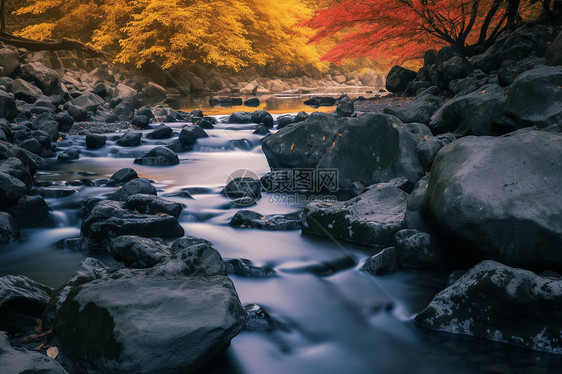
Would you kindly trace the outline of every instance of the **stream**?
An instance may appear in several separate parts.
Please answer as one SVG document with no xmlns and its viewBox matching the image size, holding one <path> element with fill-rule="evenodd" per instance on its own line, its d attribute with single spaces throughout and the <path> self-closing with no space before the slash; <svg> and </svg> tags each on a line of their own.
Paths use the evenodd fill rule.
<svg viewBox="0 0 562 374">
<path fill-rule="evenodd" d="M 77 211 L 85 198 L 110 194 L 115 188 L 87 186 L 78 181 L 108 178 L 120 168 L 133 167 L 140 176 L 154 180 L 159 196 L 185 204 L 179 220 L 187 234 L 212 241 L 223 257 L 248 259 L 258 266 L 267 264 L 277 272 L 276 278 L 255 279 L 231 275 L 243 305 L 255 302 L 267 310 L 283 327 L 271 332 L 243 332 L 233 340 L 231 346 L 205 373 L 275 374 L 342 373 L 358 374 L 387 373 L 510 373 L 514 372 L 547 373 L 559 368 L 560 357 L 471 337 L 428 331 L 415 326 L 411 316 L 422 310 L 438 292 L 445 287 L 447 274 L 413 270 L 402 270 L 383 276 L 375 276 L 359 271 L 361 261 L 375 253 L 373 249 L 300 234 L 300 230 L 275 232 L 253 229 L 234 229 L 227 224 L 239 209 L 219 193 L 231 173 L 239 169 L 247 169 L 260 176 L 270 170 L 260 146 L 262 136 L 252 134 L 254 125 L 219 124 L 213 130 L 205 130 L 211 137 L 198 140 L 193 152 L 179 153 L 180 165 L 168 167 L 150 167 L 133 164 L 133 159 L 159 144 L 167 144 L 173 140 L 152 140 L 144 137 L 141 146 L 124 148 L 116 145 L 109 133 L 106 147 L 93 151 L 85 148 L 85 136 L 72 136 L 60 141 L 59 150 L 72 146 L 81 149 L 80 160 L 66 164 L 51 158 L 38 172 L 35 183 L 42 186 L 71 184 L 77 192 L 66 197 L 46 200 L 50 208 L 53 227 L 22 230 L 22 241 L 0 247 L 0 275 L 22 274 L 53 287 L 58 287 L 71 276 L 83 257 L 94 257 L 107 262 L 113 261 L 108 254 L 56 249 L 60 239 L 79 236 L 81 222 Z M 289 213 L 302 209 L 304 205 L 271 198 L 272 194 L 264 193 L 255 206 L 247 207 L 262 214 Z M 332 262 L 351 257 L 359 264 L 324 276 L 307 270 L 316 265 Z M 312 111 L 309 107 L 282 106 L 278 112 Z M 170 123 L 176 138 L 184 123 Z M 181 191 L 189 193 L 193 198 L 177 197 Z M 220 108 L 224 114 L 230 111 Z"/>
</svg>

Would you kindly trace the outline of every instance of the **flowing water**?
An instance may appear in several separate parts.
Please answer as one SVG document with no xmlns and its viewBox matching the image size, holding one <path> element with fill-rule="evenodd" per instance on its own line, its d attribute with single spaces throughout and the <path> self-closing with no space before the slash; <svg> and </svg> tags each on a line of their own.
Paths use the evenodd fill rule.
<svg viewBox="0 0 562 374">
<path fill-rule="evenodd" d="M 272 332 L 243 332 L 233 340 L 230 348 L 204 373 L 242 373 L 246 374 L 281 373 L 301 374 L 316 373 L 471 373 L 475 372 L 506 373 L 516 372 L 547 373 L 559 367 L 560 356 L 544 354 L 476 338 L 426 331 L 413 324 L 412 315 L 423 309 L 436 293 L 445 287 L 446 275 L 422 271 L 404 270 L 382 276 L 374 276 L 360 272 L 356 266 L 322 276 L 306 270 L 312 265 L 352 258 L 358 263 L 374 253 L 372 249 L 320 238 L 301 235 L 300 231 L 271 232 L 252 229 L 234 229 L 227 224 L 238 209 L 219 193 L 231 173 L 238 169 L 248 169 L 261 176 L 269 170 L 260 146 L 261 136 L 251 134 L 253 125 L 218 125 L 214 130 L 207 130 L 210 137 L 198 141 L 194 151 L 179 154 L 181 164 L 171 167 L 146 167 L 133 164 L 133 158 L 157 145 L 169 142 L 145 139 L 139 147 L 123 148 L 109 140 L 103 149 L 95 151 L 85 149 L 85 136 L 73 136 L 60 142 L 61 150 L 70 146 L 79 147 L 82 153 L 79 160 L 67 164 L 50 160 L 39 171 L 35 182 L 41 185 L 63 184 L 77 180 L 107 178 L 120 168 L 133 167 L 139 175 L 154 180 L 160 195 L 185 205 L 180 221 L 187 234 L 211 240 L 224 258 L 242 258 L 251 260 L 257 265 L 269 265 L 277 271 L 276 278 L 254 279 L 231 275 L 243 304 L 254 303 L 262 306 L 285 327 Z M 113 188 L 76 186 L 77 192 L 67 197 L 47 200 L 55 227 L 23 230 L 21 241 L 0 248 L 0 275 L 22 274 L 54 287 L 61 285 L 73 272 L 82 259 L 89 256 L 110 260 L 107 254 L 56 249 L 59 239 L 78 236 L 81 222 L 76 212 L 84 198 L 109 194 Z M 267 192 L 251 209 L 264 214 L 295 212 L 303 206 L 274 199 Z M 183 191 L 189 192 L 193 198 L 173 197 Z M 176 137 L 183 124 L 174 122 Z"/>
</svg>

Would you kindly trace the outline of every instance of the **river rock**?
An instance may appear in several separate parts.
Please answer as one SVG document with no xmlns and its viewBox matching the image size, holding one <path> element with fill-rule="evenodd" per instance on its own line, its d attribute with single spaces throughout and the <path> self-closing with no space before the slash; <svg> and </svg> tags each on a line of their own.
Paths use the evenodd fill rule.
<svg viewBox="0 0 562 374">
<path fill-rule="evenodd" d="M 394 116 L 400 119 L 402 122 L 407 123 L 417 122 L 418 123 L 429 124 L 433 115 L 443 104 L 443 100 L 439 97 L 429 94 L 418 96 L 415 100 L 407 102 L 399 106 L 392 106 L 384 108 L 383 112 Z"/>
<path fill-rule="evenodd" d="M 262 110 L 259 110 L 254 112 L 251 115 L 251 122 L 264 125 L 265 126 L 269 128 L 273 128 L 274 120 L 271 114 L 266 111 Z"/>
<path fill-rule="evenodd" d="M 179 136 L 179 140 L 183 145 L 188 146 L 192 146 L 196 143 L 197 139 L 209 137 L 209 136 L 201 127 L 194 125 L 186 125 L 181 131 Z"/>
<path fill-rule="evenodd" d="M 231 199 L 245 198 L 249 198 L 255 200 L 261 197 L 261 182 L 251 177 L 238 177 L 231 180 L 221 191 L 221 193 Z"/>
<path fill-rule="evenodd" d="M 258 107 L 261 103 L 260 99 L 256 97 L 252 98 L 250 98 L 245 100 L 243 103 L 245 106 L 252 107 Z"/>
<path fill-rule="evenodd" d="M 444 242 L 437 237 L 425 232 L 413 229 L 405 229 L 397 232 L 395 236 L 395 243 L 397 263 L 400 267 L 429 269 L 452 268 L 457 263 L 446 246 Z"/>
<path fill-rule="evenodd" d="M 0 330 L 12 333 L 18 332 L 23 327 L 36 325 L 35 318 L 40 317 L 50 300 L 52 289 L 21 275 L 7 275 L 0 278 Z"/>
<path fill-rule="evenodd" d="M 398 263 L 396 249 L 395 247 L 387 247 L 375 255 L 365 260 L 361 267 L 361 271 L 367 272 L 376 275 L 378 275 L 392 272 L 398 269 Z"/>
<path fill-rule="evenodd" d="M 460 78 L 464 78 L 473 71 L 472 65 L 464 56 L 456 55 L 449 59 L 445 62 L 439 67 L 439 73 L 441 82 L 443 82 L 443 86 L 446 87 L 450 81 Z"/>
<path fill-rule="evenodd" d="M 80 122 L 87 121 L 89 117 L 88 111 L 84 108 L 76 105 L 70 105 L 68 108 L 68 112 L 71 117 L 72 117 L 74 121 Z"/>
<path fill-rule="evenodd" d="M 438 294 L 424 310 L 416 316 L 415 321 L 419 324 L 430 329 L 480 337 L 492 340 L 505 342 L 537 350 L 562 354 L 562 341 L 559 336 L 562 326 L 562 282 L 560 278 L 541 277 L 530 271 L 510 267 L 494 261 L 483 261 L 468 271 L 453 284 Z"/>
<path fill-rule="evenodd" d="M 10 157 L 0 161 L 0 172 L 8 174 L 18 179 L 25 184 L 26 188 L 30 189 L 32 184 L 32 177 L 29 170 L 18 158 L 14 157 Z"/>
<path fill-rule="evenodd" d="M 6 212 L 0 211 L 0 243 L 8 243 L 17 239 L 19 234 L 19 230 L 15 219 L 10 214 Z"/>
<path fill-rule="evenodd" d="M 306 234 L 314 234 L 322 236 L 331 236 L 337 239 L 353 242 L 370 246 L 388 246 L 394 244 L 394 235 L 403 228 L 404 213 L 406 209 L 407 193 L 394 186 L 373 187 L 357 197 L 347 201 L 331 203 L 313 203 L 306 206 L 303 212 L 302 225 L 302 231 Z"/>
<path fill-rule="evenodd" d="M 0 367 L 2 367 L 3 372 L 11 374 L 33 374 L 37 373 L 52 374 L 69 374 L 57 361 L 41 353 L 24 349 L 14 349 L 10 344 L 8 336 L 5 332 L 0 332 Z"/>
<path fill-rule="evenodd" d="M 12 86 L 12 92 L 16 100 L 22 100 L 28 103 L 34 103 L 37 99 L 43 95 L 43 92 L 36 86 L 32 83 L 19 78 L 13 81 Z"/>
<path fill-rule="evenodd" d="M 182 204 L 164 199 L 156 196 L 144 194 L 136 194 L 128 197 L 125 201 L 125 208 L 142 213 L 158 215 L 167 214 L 179 219 L 179 217 L 183 208 Z"/>
<path fill-rule="evenodd" d="M 346 95 L 344 95 L 338 99 L 337 107 L 336 109 L 336 113 L 343 117 L 351 117 L 354 112 L 354 101 Z"/>
<path fill-rule="evenodd" d="M 215 124 L 217 124 L 217 120 L 213 117 L 209 117 L 207 116 L 195 121 L 194 120 L 194 124 L 204 129 L 213 129 Z"/>
<path fill-rule="evenodd" d="M 137 115 L 131 120 L 131 125 L 137 128 L 144 129 L 149 129 L 150 127 L 150 120 L 147 116 L 143 115 Z"/>
<path fill-rule="evenodd" d="M 446 133 L 444 134 L 440 134 L 436 136 L 429 136 L 420 141 L 416 148 L 416 152 L 418 156 L 420 162 L 424 170 L 430 170 L 432 164 L 436 156 L 441 148 L 457 139 L 457 136 L 450 133 Z"/>
<path fill-rule="evenodd" d="M 50 209 L 44 200 L 42 196 L 24 196 L 19 201 L 17 205 L 14 209 L 14 217 L 19 228 L 45 227 L 49 223 Z"/>
<path fill-rule="evenodd" d="M 304 104 L 312 107 L 317 108 L 321 106 L 332 106 L 336 105 L 336 99 L 333 97 L 328 96 L 324 97 L 319 96 L 317 97 L 311 97 L 311 98 L 304 101 Z"/>
<path fill-rule="evenodd" d="M 140 157 L 135 159 L 133 163 L 150 166 L 170 166 L 179 164 L 179 159 L 176 153 L 168 148 L 161 146 L 159 146 L 152 149 Z"/>
<path fill-rule="evenodd" d="M 19 179 L 9 174 L 0 171 L 0 206 L 4 207 L 16 203 L 19 199 L 27 194 L 28 190 L 25 184 Z"/>
<path fill-rule="evenodd" d="M 253 228 L 271 230 L 293 230 L 300 229 L 300 219 L 301 221 L 300 213 L 295 213 L 283 215 L 284 214 L 262 215 L 259 213 L 247 210 L 239 210 L 233 217 L 230 222 L 231 226 L 239 228 Z"/>
<path fill-rule="evenodd" d="M 224 274 L 224 263 L 216 250 L 203 244 L 198 244 L 167 258 L 150 269 L 122 269 L 110 274 L 103 274 L 97 279 L 71 288 L 54 317 L 54 331 L 61 344 L 60 349 L 69 357 L 75 372 L 94 373 L 93 366 L 96 373 L 132 372 L 144 374 L 179 372 L 192 374 L 228 347 L 231 339 L 243 329 L 247 317 L 232 283 Z M 222 270 L 215 267 L 218 263 L 222 264 Z M 86 340 L 83 334 L 91 338 Z"/>
<path fill-rule="evenodd" d="M 112 240 L 109 249 L 112 256 L 117 260 L 123 262 L 128 268 L 148 268 L 152 267 L 167 257 L 171 256 L 171 248 L 161 242 L 137 236 L 125 235 L 124 236 L 120 236 Z"/>
<path fill-rule="evenodd" d="M 118 189 L 110 195 L 108 197 L 109 200 L 121 201 L 125 201 L 131 196 L 136 194 L 157 195 L 156 189 L 147 179 L 143 178 L 134 178 L 122 184 L 121 188 Z"/>
<path fill-rule="evenodd" d="M 80 154 L 80 150 L 77 148 L 72 147 L 67 149 L 62 152 L 57 156 L 57 160 L 67 162 L 71 161 L 76 160 L 79 158 Z"/>
<path fill-rule="evenodd" d="M 59 124 L 59 131 L 64 132 L 69 132 L 74 123 L 74 119 L 67 113 L 61 112 L 62 113 L 58 113 L 55 115 L 55 119 Z"/>
<path fill-rule="evenodd" d="M 507 86 L 513 83 L 518 76 L 525 71 L 529 70 L 533 68 L 537 65 L 543 65 L 547 62 L 544 58 L 540 58 L 533 55 L 519 61 L 507 60 L 503 62 L 498 72 L 498 80 L 502 86 Z"/>
<path fill-rule="evenodd" d="M 173 133 L 173 129 L 163 124 L 160 124 L 159 126 L 154 129 L 154 130 L 147 134 L 147 138 L 154 139 L 167 139 L 171 137 Z"/>
<path fill-rule="evenodd" d="M 110 178 L 109 182 L 106 184 L 109 186 L 119 186 L 136 178 L 138 178 L 138 175 L 134 169 L 130 168 L 123 168 L 114 173 Z"/>
<path fill-rule="evenodd" d="M 466 95 L 458 95 L 443 105 L 434 115 L 429 124 L 429 126 L 434 134 L 439 134 L 449 132 L 453 132 L 462 136 L 469 135 L 497 135 L 498 131 L 494 127 L 491 117 L 493 106 L 499 101 L 503 94 L 503 89 L 499 86 L 494 84 L 492 85 L 486 85 L 473 92 Z"/>
<path fill-rule="evenodd" d="M 562 134 L 534 131 L 521 131 L 505 137 L 464 137 L 442 148 L 433 163 L 428 186 L 421 203 L 423 212 L 437 223 L 442 232 L 456 243 L 456 247 L 474 259 L 491 259 L 501 261 L 508 265 L 529 268 L 547 268 L 562 269 L 562 258 L 558 255 L 562 242 L 562 202 L 556 191 L 562 183 L 561 163 L 562 157 Z"/>
<path fill-rule="evenodd" d="M 512 84 L 506 89 L 504 94 L 494 107 L 492 113 L 492 118 L 501 132 L 507 132 L 530 126 L 535 126 L 542 128 L 559 123 L 562 119 L 562 88 L 562 67 L 554 67 L 538 66 L 533 69 L 527 71 L 518 76 Z"/>
<path fill-rule="evenodd" d="M 386 90 L 393 93 L 401 92 L 405 91 L 409 83 L 415 79 L 417 75 L 416 72 L 402 67 L 396 64 L 389 72 L 386 78 Z"/>
<path fill-rule="evenodd" d="M 233 258 L 235 259 L 225 259 L 224 261 L 226 268 L 227 273 L 230 275 L 236 275 L 249 278 L 267 278 L 274 277 L 276 274 L 274 270 L 268 265 L 261 266 L 256 266 L 252 261 L 245 259 Z"/>
<path fill-rule="evenodd" d="M 118 140 L 117 138 L 116 144 L 126 147 L 132 147 L 140 145 L 142 136 L 142 132 L 133 130 L 127 130 Z"/>
<path fill-rule="evenodd" d="M 45 95 L 62 94 L 61 83 L 59 75 L 54 70 L 47 67 L 40 62 L 32 62 L 27 64 L 21 65 L 21 69 L 22 77 L 28 81 L 35 83 Z"/>
<path fill-rule="evenodd" d="M 97 241 L 101 241 L 123 235 L 136 235 L 144 237 L 178 237 L 183 235 L 184 230 L 175 218 L 169 215 L 157 215 L 143 214 L 132 211 L 125 208 L 125 203 L 118 201 L 101 201 L 94 206 L 86 216 L 82 222 L 81 231 L 83 235 Z"/>
<path fill-rule="evenodd" d="M 225 123 L 236 124 L 243 124 L 252 123 L 252 118 L 251 120 L 252 115 L 250 112 L 240 111 L 239 112 L 235 112 L 230 115 L 226 118 Z"/>
<path fill-rule="evenodd" d="M 87 148 L 92 149 L 98 149 L 104 147 L 108 138 L 104 135 L 100 134 L 87 134 L 85 138 L 86 146 Z"/>
<path fill-rule="evenodd" d="M 19 69 L 20 65 L 19 57 L 17 51 L 11 48 L 0 48 L 0 67 L 3 67 L 4 75 L 9 76 L 13 74 Z"/>
</svg>

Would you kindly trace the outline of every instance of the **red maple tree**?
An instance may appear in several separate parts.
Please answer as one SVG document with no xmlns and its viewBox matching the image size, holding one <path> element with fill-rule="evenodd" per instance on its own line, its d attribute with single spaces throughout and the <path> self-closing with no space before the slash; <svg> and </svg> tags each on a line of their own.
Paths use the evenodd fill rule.
<svg viewBox="0 0 562 374">
<path fill-rule="evenodd" d="M 317 10 L 312 18 L 307 21 L 306 25 L 317 30 L 310 43 L 329 37 L 338 37 L 338 43 L 322 57 L 327 61 L 340 62 L 346 58 L 364 56 L 391 64 L 403 62 L 410 59 L 420 58 L 427 49 L 450 45 L 457 46 L 468 54 L 475 46 L 484 45 L 493 41 L 504 31 L 519 22 L 521 12 L 538 14 L 550 11 L 558 0 L 375 0 L 334 0 L 326 8 Z"/>
</svg>

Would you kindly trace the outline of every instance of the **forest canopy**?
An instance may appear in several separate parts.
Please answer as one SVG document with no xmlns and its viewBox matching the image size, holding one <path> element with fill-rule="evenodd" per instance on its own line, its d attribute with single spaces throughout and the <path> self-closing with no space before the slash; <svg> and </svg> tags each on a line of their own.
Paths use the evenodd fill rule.
<svg viewBox="0 0 562 374">
<path fill-rule="evenodd" d="M 141 67 L 148 63 L 155 63 L 167 69 L 184 64 L 202 63 L 237 70 L 247 67 L 280 64 L 290 66 L 314 66 L 321 69 L 326 67 L 328 62 L 340 63 L 355 58 L 370 58 L 382 67 L 421 58 L 425 50 L 454 44 L 468 54 L 475 46 L 484 46 L 521 21 L 534 19 L 560 8 L 560 0 L 269 0 L 15 0 L 6 4 L 7 30 L 25 38 L 39 39 L 68 37 L 82 41 L 92 47 L 108 53 L 117 62 Z"/>
</svg>

